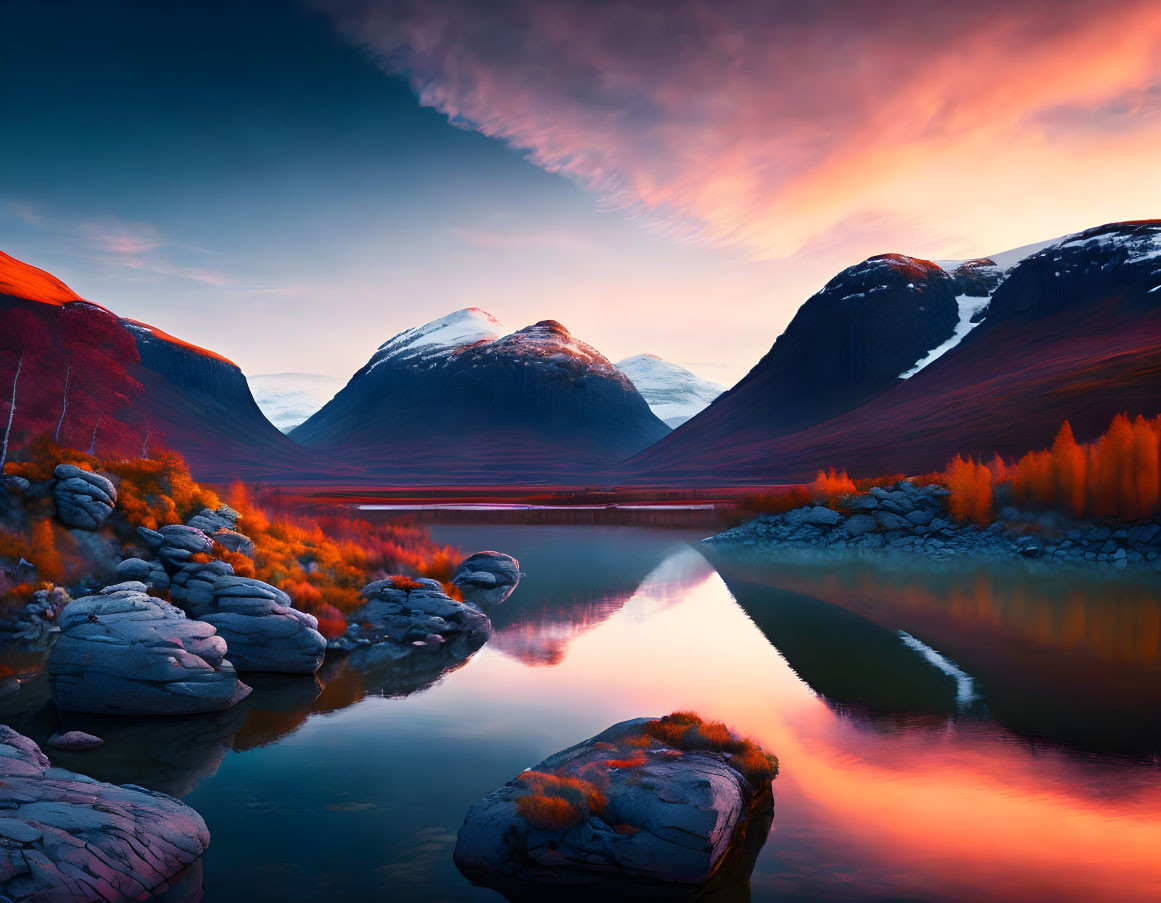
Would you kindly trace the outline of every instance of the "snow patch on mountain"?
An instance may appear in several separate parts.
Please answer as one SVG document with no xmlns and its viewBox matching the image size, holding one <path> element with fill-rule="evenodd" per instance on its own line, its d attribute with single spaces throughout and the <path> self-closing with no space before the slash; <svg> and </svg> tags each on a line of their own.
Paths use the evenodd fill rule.
<svg viewBox="0 0 1161 903">
<path fill-rule="evenodd" d="M 1072 237 L 1069 235 L 1033 243 L 998 253 L 986 255 L 1000 270 L 1006 272 L 1025 259 L 1035 254 Z M 937 265 L 950 272 L 963 264 L 979 258 L 966 258 L 955 260 L 942 260 L 936 261 Z"/>
<path fill-rule="evenodd" d="M 328 375 L 305 373 L 267 373 L 248 377 L 250 388 L 256 402 L 263 413 L 278 429 L 285 433 L 302 423 L 327 403 L 343 385 L 343 380 Z"/>
<path fill-rule="evenodd" d="M 959 319 L 950 338 L 930 351 L 911 368 L 900 375 L 900 379 L 908 379 L 957 346 L 968 333 L 982 322 L 982 318 L 978 321 L 973 321 L 977 314 L 985 310 L 991 301 L 991 295 L 981 296 L 959 295 L 956 299 L 959 310 Z"/>
<path fill-rule="evenodd" d="M 651 354 L 639 354 L 617 362 L 616 367 L 627 376 L 649 405 L 654 414 L 668 425 L 675 428 L 696 415 L 726 390 L 725 386 L 704 379 L 684 368 Z"/>
<path fill-rule="evenodd" d="M 504 327 L 495 317 L 479 308 L 467 308 L 417 327 L 405 330 L 381 345 L 366 367 L 364 372 L 369 372 L 386 361 L 410 360 L 423 361 L 447 355 L 461 348 L 495 340 L 504 334 Z"/>
</svg>

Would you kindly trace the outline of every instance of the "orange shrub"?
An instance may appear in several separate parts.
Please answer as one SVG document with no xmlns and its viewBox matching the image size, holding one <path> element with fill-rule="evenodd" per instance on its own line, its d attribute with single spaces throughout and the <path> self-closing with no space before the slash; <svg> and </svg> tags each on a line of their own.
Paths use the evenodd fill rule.
<svg viewBox="0 0 1161 903">
<path fill-rule="evenodd" d="M 953 515 L 960 521 L 971 521 L 982 526 L 989 524 L 993 519 L 993 499 L 992 474 L 988 467 L 978 463 L 973 459 L 964 460 L 958 454 L 949 465 L 946 474 L 946 484 L 950 491 L 949 504 Z"/>
<path fill-rule="evenodd" d="M 810 489 L 816 497 L 824 500 L 828 506 L 833 508 L 840 498 L 857 492 L 856 485 L 849 477 L 845 469 L 838 473 L 833 467 L 826 471 L 819 470 L 813 483 L 810 484 Z"/>
<path fill-rule="evenodd" d="M 742 511 L 752 516 L 763 514 L 781 514 L 808 505 L 814 500 L 808 487 L 801 485 L 794 485 L 766 493 L 750 493 L 742 496 L 738 504 Z"/>
<path fill-rule="evenodd" d="M 343 634 L 347 627 L 347 622 L 341 611 L 332 605 L 323 603 L 314 607 L 302 606 L 314 614 L 318 621 L 318 630 L 328 640 L 335 639 Z"/>
</svg>

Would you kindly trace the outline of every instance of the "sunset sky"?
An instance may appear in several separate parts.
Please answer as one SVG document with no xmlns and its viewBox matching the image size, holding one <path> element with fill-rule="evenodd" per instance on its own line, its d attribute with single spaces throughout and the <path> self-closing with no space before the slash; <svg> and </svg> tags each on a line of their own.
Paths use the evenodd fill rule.
<svg viewBox="0 0 1161 903">
<path fill-rule="evenodd" d="M 984 255 L 1114 220 L 1161 216 L 1161 21 L 1156 0 L 978 0 L 974 3 L 708 0 L 493 2 L 462 0 L 103 3 L 47 1 L 4 3 L 0 18 L 0 250 L 52 271 L 85 297 L 227 355 L 250 374 L 290 370 L 347 377 L 392 333 L 464 306 L 484 307 L 511 328 L 555 317 L 612 358 L 653 351 L 720 383 L 736 381 L 765 352 L 801 302 L 841 268 L 887 250 L 940 259 Z"/>
</svg>

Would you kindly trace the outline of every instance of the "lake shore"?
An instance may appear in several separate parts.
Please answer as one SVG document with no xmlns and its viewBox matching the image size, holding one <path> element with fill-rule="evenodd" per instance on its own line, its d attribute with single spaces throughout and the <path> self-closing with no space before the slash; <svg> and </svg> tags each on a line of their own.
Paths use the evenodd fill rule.
<svg viewBox="0 0 1161 903">
<path fill-rule="evenodd" d="M 780 514 L 765 514 L 706 539 L 705 543 L 759 557 L 776 555 L 784 551 L 828 556 L 837 553 L 876 558 L 902 557 L 935 560 L 1035 561 L 1045 564 L 1114 571 L 1134 570 L 1161 574 L 1161 524 L 1156 520 L 1134 524 L 1103 520 L 1075 520 L 1057 512 L 1023 512 L 1011 507 L 1002 508 L 994 522 L 987 526 L 955 521 L 948 508 L 948 491 L 938 486 L 920 487 L 903 480 L 890 488 L 872 488 L 869 492 L 843 498 L 832 507 L 822 504 L 802 507 Z"/>
</svg>

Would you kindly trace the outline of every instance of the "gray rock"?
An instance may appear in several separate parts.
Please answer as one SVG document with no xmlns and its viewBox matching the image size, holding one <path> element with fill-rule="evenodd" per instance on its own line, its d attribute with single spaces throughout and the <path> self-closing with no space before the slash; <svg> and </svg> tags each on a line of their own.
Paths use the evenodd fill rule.
<svg viewBox="0 0 1161 903">
<path fill-rule="evenodd" d="M 910 526 L 910 522 L 897 514 L 886 510 L 882 511 L 877 511 L 874 516 L 877 523 L 882 529 L 890 531 L 903 529 Z"/>
<path fill-rule="evenodd" d="M 207 849 L 210 838 L 205 823 L 196 812 L 168 795 L 139 787 L 110 785 L 61 768 L 53 768 L 35 743 L 6 726 L 0 724 L 0 780 L 4 787 L 5 806 L 0 811 L 0 899 L 31 903 L 35 901 L 103 901 L 149 899 L 165 889 Z"/>
<path fill-rule="evenodd" d="M 327 645 L 325 638 L 317 631 L 318 622 L 314 616 L 293 608 L 291 599 L 284 591 L 258 580 L 233 576 L 221 576 L 213 581 L 209 611 L 198 616 L 200 620 L 213 625 L 227 644 L 231 661 L 239 670 L 299 674 L 311 674 L 318 670 L 323 660 Z"/>
<path fill-rule="evenodd" d="M 58 518 L 68 526 L 86 530 L 98 530 L 113 511 L 117 496 L 113 483 L 105 477 L 68 464 L 60 464 L 54 470 L 53 496 Z"/>
<path fill-rule="evenodd" d="M 105 745 L 105 740 L 92 734 L 77 730 L 63 732 L 57 731 L 48 738 L 47 745 L 52 747 L 65 750 L 78 751 L 90 750 Z"/>
<path fill-rule="evenodd" d="M 876 526 L 876 522 L 875 518 L 867 514 L 857 514 L 850 517 L 845 524 L 845 528 L 850 535 L 856 537 L 861 536 L 874 530 Z"/>
<path fill-rule="evenodd" d="M 912 524 L 919 526 L 926 526 L 930 524 L 933 519 L 932 515 L 929 511 L 919 508 L 915 508 L 905 515 L 907 520 Z"/>
<path fill-rule="evenodd" d="M 115 573 L 118 581 L 135 581 L 144 584 L 147 588 L 162 591 L 169 590 L 171 582 L 168 574 L 159 561 L 148 561 L 138 558 L 127 558 L 117 565 Z"/>
<path fill-rule="evenodd" d="M 162 564 L 172 576 L 196 554 L 209 554 L 213 547 L 213 541 L 202 531 L 196 528 L 184 525 L 165 525 L 158 531 L 162 537 L 162 544 L 157 551 Z"/>
<path fill-rule="evenodd" d="M 50 655 L 48 665 L 56 705 L 59 710 L 105 714 L 182 714 L 223 710 L 248 695 L 250 688 L 238 681 L 234 666 L 225 659 L 227 646 L 211 624 L 188 619 L 181 610 L 164 601 L 147 595 L 143 583 L 125 582 L 71 602 L 58 618 L 61 634 Z"/>
<path fill-rule="evenodd" d="M 147 546 L 155 551 L 159 549 L 164 543 L 164 535 L 158 531 L 142 526 L 138 526 L 136 531 L 138 535 Z"/>
<path fill-rule="evenodd" d="M 518 560 L 503 553 L 492 551 L 484 551 L 472 555 L 461 563 L 453 575 L 453 582 L 460 590 L 465 600 L 476 605 L 493 605 L 502 603 L 512 594 L 522 577 Z"/>
<path fill-rule="evenodd" d="M 229 563 L 216 560 L 203 562 L 190 562 L 180 567 L 173 576 L 170 594 L 173 601 L 178 604 L 192 617 L 199 617 L 213 610 L 214 586 L 218 578 L 234 575 L 233 567 Z"/>
<path fill-rule="evenodd" d="M 841 514 L 825 506 L 814 506 L 796 509 L 786 513 L 785 518 L 787 523 L 797 526 L 801 525 L 832 526 L 837 524 L 843 519 Z"/>
<path fill-rule="evenodd" d="M 219 531 L 231 531 L 235 530 L 239 516 L 238 512 L 226 505 L 222 505 L 215 511 L 205 508 L 187 520 L 187 525 L 200 530 L 208 535 L 212 535 Z"/>
<path fill-rule="evenodd" d="M 755 857 L 769 830 L 772 808 L 768 780 L 758 786 L 732 767 L 729 754 L 711 750 L 677 751 L 656 743 L 634 753 L 628 743 L 651 719 L 635 719 L 612 727 L 590 739 L 554 755 L 532 769 L 534 773 L 580 778 L 598 785 L 606 800 L 600 808 L 584 806 L 576 820 L 552 827 L 538 826 L 519 814 L 518 801 L 529 794 L 536 778 L 525 773 L 472 805 L 457 836 L 453 861 L 471 881 L 495 888 L 514 899 L 553 899 L 561 892 L 554 888 L 599 890 L 610 899 L 634 899 L 634 888 L 682 888 L 686 895 L 706 884 L 749 833 Z"/>
<path fill-rule="evenodd" d="M 212 540 L 219 545 L 230 551 L 252 557 L 255 550 L 254 542 L 249 537 L 235 531 L 223 530 L 212 534 Z"/>
</svg>

